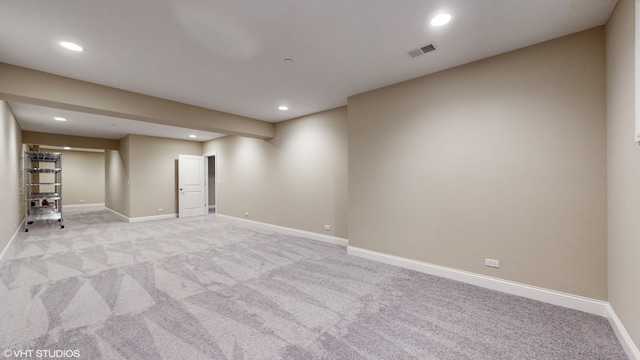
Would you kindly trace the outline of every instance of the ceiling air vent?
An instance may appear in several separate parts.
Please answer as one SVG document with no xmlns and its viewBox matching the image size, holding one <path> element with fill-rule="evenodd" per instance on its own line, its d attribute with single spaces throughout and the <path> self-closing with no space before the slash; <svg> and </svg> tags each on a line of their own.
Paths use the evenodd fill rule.
<svg viewBox="0 0 640 360">
<path fill-rule="evenodd" d="M 429 44 L 409 51 L 406 53 L 412 58 L 414 58 L 427 53 L 435 50 L 435 48 L 433 44 Z"/>
</svg>

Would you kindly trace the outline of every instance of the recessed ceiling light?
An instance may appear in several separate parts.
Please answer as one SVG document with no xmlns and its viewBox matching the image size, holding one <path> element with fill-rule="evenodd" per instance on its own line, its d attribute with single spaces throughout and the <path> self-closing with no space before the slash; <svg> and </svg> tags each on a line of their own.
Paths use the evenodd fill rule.
<svg viewBox="0 0 640 360">
<path fill-rule="evenodd" d="M 288 107 L 286 106 L 279 106 L 278 109 L 284 111 L 288 110 Z"/>
<path fill-rule="evenodd" d="M 65 146 L 64 149 L 66 150 L 70 150 L 71 148 L 72 147 Z"/>
<path fill-rule="evenodd" d="M 66 119 L 62 117 L 54 117 L 54 120 L 59 121 L 66 121 Z"/>
<path fill-rule="evenodd" d="M 446 24 L 449 23 L 452 17 L 451 15 L 446 13 L 442 13 L 434 17 L 431 21 L 431 25 L 434 26 L 441 26 Z"/>
<path fill-rule="evenodd" d="M 198 136 L 191 134 L 193 135 L 189 135 L 190 138 L 195 138 Z"/>
<path fill-rule="evenodd" d="M 83 48 L 80 46 L 74 43 L 68 42 L 62 41 L 64 42 L 60 42 L 60 45 L 66 48 L 67 49 L 74 51 L 79 52 L 83 51 Z"/>
</svg>

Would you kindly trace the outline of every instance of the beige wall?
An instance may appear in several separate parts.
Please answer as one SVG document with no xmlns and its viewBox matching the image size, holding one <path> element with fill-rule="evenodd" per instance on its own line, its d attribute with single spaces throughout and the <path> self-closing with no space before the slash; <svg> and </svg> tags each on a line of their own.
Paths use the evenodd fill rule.
<svg viewBox="0 0 640 360">
<path fill-rule="evenodd" d="M 92 204 L 105 203 L 105 152 L 99 152 L 71 151 L 57 150 L 55 151 L 62 153 L 62 163 L 63 167 L 62 178 L 63 205 Z"/>
<path fill-rule="evenodd" d="M 107 207 L 119 213 L 128 217 L 130 216 L 130 199 L 129 172 L 129 144 L 130 136 L 127 136 L 119 141 L 119 150 L 105 150 L 105 203 Z"/>
<path fill-rule="evenodd" d="M 606 209 L 604 29 L 600 27 L 349 98 L 348 105 L 349 133 L 349 244 L 353 246 L 588 297 L 606 300 Z M 484 258 L 500 259 L 500 269 L 484 267 Z"/>
<path fill-rule="evenodd" d="M 194 155 L 202 155 L 202 144 L 198 142 L 169 139 L 136 135 L 129 135 L 130 157 L 129 171 L 130 177 L 131 210 L 130 217 L 144 217 L 178 213 L 177 202 L 177 162 L 179 154 Z M 158 211 L 161 207 L 162 211 Z"/>
<path fill-rule="evenodd" d="M 0 170 L 0 187 L 4 192 L 0 209 L 0 252 L 4 249 L 23 220 L 25 208 L 23 199 L 24 193 L 23 185 L 22 162 L 22 148 L 21 131 L 10 109 L 5 101 L 0 100 L 0 154 Z"/>
<path fill-rule="evenodd" d="M 50 149 L 45 146 L 40 146 L 40 151 L 48 151 L 57 152 L 62 154 L 62 190 L 63 206 L 69 205 L 88 204 L 98 204 L 105 203 L 105 157 L 104 152 L 68 151 L 56 149 Z M 40 174 L 40 182 L 54 182 L 56 177 L 52 174 Z M 54 192 L 56 187 L 50 186 L 40 186 L 39 192 Z M 41 163 L 40 166 L 53 168 L 55 163 Z"/>
<path fill-rule="evenodd" d="M 222 214 L 243 218 L 245 212 L 249 212 L 248 219 L 328 235 L 347 238 L 347 138 L 346 107 L 335 109 L 276 124 L 274 138 L 268 141 L 229 136 L 203 144 L 205 153 L 216 152 L 218 188 L 217 211 Z M 331 225 L 331 231 L 324 230 L 324 225 Z"/>
<path fill-rule="evenodd" d="M 634 0 L 621 0 L 617 5 L 606 27 L 607 55 L 607 149 L 608 171 L 608 249 L 609 253 L 608 270 L 609 301 L 636 345 L 640 345 L 640 146 L 634 143 L 634 38 Z"/>
</svg>

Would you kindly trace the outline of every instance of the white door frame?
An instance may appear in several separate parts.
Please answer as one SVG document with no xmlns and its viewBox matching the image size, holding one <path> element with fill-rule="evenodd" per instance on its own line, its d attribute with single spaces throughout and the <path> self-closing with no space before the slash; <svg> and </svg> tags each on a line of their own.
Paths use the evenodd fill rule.
<svg viewBox="0 0 640 360">
<path fill-rule="evenodd" d="M 218 159 L 217 152 L 212 152 L 204 153 L 203 155 L 207 160 L 205 163 L 205 194 L 207 214 L 209 210 L 209 192 L 208 175 L 209 157 L 215 157 L 214 164 L 214 171 L 216 179 L 218 179 Z M 214 184 L 214 188 L 216 203 L 215 214 L 218 214 L 220 208 L 218 194 L 218 183 Z"/>
</svg>

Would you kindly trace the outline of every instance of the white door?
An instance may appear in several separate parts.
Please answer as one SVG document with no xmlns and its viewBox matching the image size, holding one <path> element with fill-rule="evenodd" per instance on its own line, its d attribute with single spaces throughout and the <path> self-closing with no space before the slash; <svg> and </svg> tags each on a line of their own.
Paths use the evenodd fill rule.
<svg viewBox="0 0 640 360">
<path fill-rule="evenodd" d="M 205 183 L 205 175 L 204 156 L 190 155 L 184 155 L 180 154 L 178 164 L 179 215 L 181 217 L 197 216 L 206 214 Z"/>
</svg>

